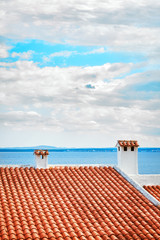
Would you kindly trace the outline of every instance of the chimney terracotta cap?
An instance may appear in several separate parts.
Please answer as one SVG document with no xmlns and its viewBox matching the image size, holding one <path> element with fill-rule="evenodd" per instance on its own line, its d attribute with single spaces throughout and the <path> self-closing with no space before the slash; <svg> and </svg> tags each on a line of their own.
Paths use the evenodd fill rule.
<svg viewBox="0 0 160 240">
<path fill-rule="evenodd" d="M 138 147 L 139 145 L 137 141 L 138 140 L 118 140 L 118 143 L 116 144 L 118 144 L 122 147 Z"/>
<path fill-rule="evenodd" d="M 48 150 L 44 150 L 38 149 L 40 150 L 34 150 L 34 154 L 37 155 L 49 155 L 49 151 Z"/>
</svg>

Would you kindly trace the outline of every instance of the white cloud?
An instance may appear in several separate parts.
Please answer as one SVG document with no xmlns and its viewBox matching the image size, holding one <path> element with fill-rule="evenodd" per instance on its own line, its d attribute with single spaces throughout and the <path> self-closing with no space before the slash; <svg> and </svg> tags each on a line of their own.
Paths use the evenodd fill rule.
<svg viewBox="0 0 160 240">
<path fill-rule="evenodd" d="M 18 130 L 30 129 L 47 130 L 54 130 L 58 132 L 58 131 L 62 130 L 60 125 L 57 120 L 52 117 L 46 119 L 45 117 L 34 111 L 27 111 L 29 112 L 23 111 L 12 111 L 8 112 L 1 114 L 0 119 L 0 123 L 5 127 Z"/>
<path fill-rule="evenodd" d="M 65 131 L 78 133 L 95 132 L 112 136 L 114 135 L 123 137 L 123 134 L 130 136 L 137 136 L 141 139 L 145 136 L 150 136 L 151 139 L 158 139 L 156 135 L 159 128 L 159 119 L 160 115 L 159 106 L 159 99 L 158 94 L 151 98 L 142 97 L 142 89 L 138 95 L 137 90 L 133 87 L 146 82 L 151 83 L 157 79 L 158 81 L 159 71 L 154 70 L 150 72 L 130 74 L 122 79 L 118 78 L 120 75 L 129 73 L 134 68 L 134 64 L 124 64 L 122 63 L 106 64 L 102 66 L 86 67 L 71 67 L 67 68 L 51 67 L 40 68 L 32 62 L 26 61 L 17 61 L 14 66 L 0 68 L 1 82 L 0 81 L 1 96 L 0 101 L 2 106 L 7 109 L 7 113 L 2 113 L 1 122 L 4 127 L 16 129 L 47 129 L 54 132 Z M 25 109 L 27 105 L 27 111 L 18 111 L 14 108 Z M 93 86 L 95 88 L 86 88 L 86 85 Z M 148 95 L 151 93 L 148 88 Z M 9 109 L 12 109 L 11 113 Z"/>
<path fill-rule="evenodd" d="M 2 43 L 0 43 L 0 58 L 5 58 L 9 57 L 9 55 L 8 51 L 11 47 L 8 46 Z"/>
<path fill-rule="evenodd" d="M 141 0 L 139 1 L 133 0 L 129 2 L 127 0 L 123 1 L 117 0 L 113 2 L 109 0 L 107 1 L 100 0 L 100 1 L 93 0 L 87 1 L 81 0 L 71 0 L 66 2 L 56 1 L 47 1 L 43 0 L 40 2 L 36 0 L 34 1 L 1 1 L 0 5 L 1 13 L 0 17 L 1 23 L 0 28 L 1 34 L 7 37 L 12 37 L 20 39 L 33 38 L 46 40 L 57 44 L 58 42 L 82 45 L 96 45 L 107 46 L 113 50 L 137 51 L 149 54 L 151 54 L 157 50 L 159 45 L 160 32 L 159 27 L 160 17 L 159 13 L 160 9 L 160 5 L 159 0 L 149 1 Z"/>
<path fill-rule="evenodd" d="M 130 91 L 130 87 L 136 84 L 149 82 L 157 80 L 158 82 L 159 71 L 154 71 L 146 73 L 138 73 L 127 76 L 122 79 L 118 77 L 129 72 L 134 68 L 134 64 L 115 63 L 113 64 L 108 63 L 102 66 L 86 67 L 70 67 L 66 68 L 52 67 L 47 67 L 41 68 L 32 62 L 30 61 L 18 61 L 14 63 L 7 64 L 7 68 L 4 67 L 0 69 L 1 79 L 0 88 L 4 96 L 1 103 L 7 105 L 14 105 L 18 103 L 24 104 L 26 102 L 34 104 L 47 104 L 48 107 L 52 107 L 55 104 L 80 104 L 89 101 L 89 104 L 103 105 L 107 106 L 116 104 L 116 100 L 118 105 L 125 104 L 126 100 L 123 100 L 123 91 L 129 91 L 134 95 L 136 93 Z M 86 86 L 95 86 L 92 88 L 86 88 Z M 137 100 L 137 98 L 133 97 L 133 101 Z"/>
<path fill-rule="evenodd" d="M 52 61 L 53 63 L 53 59 L 56 57 L 60 57 L 67 58 L 71 56 L 72 55 L 77 54 L 77 52 L 75 51 L 62 51 L 58 52 L 55 52 L 47 56 L 43 56 L 43 60 L 44 62 L 48 62 Z"/>
<path fill-rule="evenodd" d="M 84 55 L 93 54 L 99 54 L 107 52 L 106 51 L 103 47 L 102 48 L 94 49 L 91 51 L 83 53 Z"/>
<path fill-rule="evenodd" d="M 68 57 L 75 53 L 76 52 L 68 51 L 59 51 L 61 52 L 57 52 L 50 54 L 50 57 Z"/>
<path fill-rule="evenodd" d="M 21 53 L 13 52 L 12 55 L 13 58 L 18 57 L 21 59 L 23 59 L 27 60 L 31 58 L 33 53 L 35 52 L 31 50 L 30 50 L 26 52 L 19 52 Z"/>
<path fill-rule="evenodd" d="M 55 52 L 49 55 L 48 57 L 46 56 L 43 57 L 44 62 L 48 62 L 52 60 L 52 58 L 57 57 L 62 57 L 67 58 L 71 56 L 72 55 L 83 55 L 98 54 L 105 53 L 106 51 L 103 46 L 102 48 L 98 48 L 94 49 L 91 51 L 85 52 L 69 51 L 65 51 Z"/>
<path fill-rule="evenodd" d="M 69 57 L 73 55 L 84 55 L 97 54 L 101 54 L 106 52 L 106 49 L 105 51 L 104 47 L 100 48 L 97 48 L 87 52 L 83 52 L 71 51 L 65 51 L 55 52 L 51 54 L 48 56 L 44 56 L 43 58 L 44 62 L 48 62 L 52 60 L 53 62 L 53 58 L 58 57 L 68 58 Z"/>
</svg>

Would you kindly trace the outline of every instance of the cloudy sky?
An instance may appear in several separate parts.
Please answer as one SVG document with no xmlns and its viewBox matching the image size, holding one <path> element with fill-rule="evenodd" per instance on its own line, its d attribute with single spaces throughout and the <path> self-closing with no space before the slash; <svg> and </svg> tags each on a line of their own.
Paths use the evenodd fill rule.
<svg viewBox="0 0 160 240">
<path fill-rule="evenodd" d="M 1 104 L 0 117 L 1 134 L 0 147 L 17 146 L 31 146 L 43 144 L 61 147 L 114 147 L 117 139 L 136 139 L 141 146 L 160 146 L 160 24 L 160 0 L 70 0 L 66 1 L 56 0 L 0 0 L 0 7 L 0 100 Z"/>
</svg>

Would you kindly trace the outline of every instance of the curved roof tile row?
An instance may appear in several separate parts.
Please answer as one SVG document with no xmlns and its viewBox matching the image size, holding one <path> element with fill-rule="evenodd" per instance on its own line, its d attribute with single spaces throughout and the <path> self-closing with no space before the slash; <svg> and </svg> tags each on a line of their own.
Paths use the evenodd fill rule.
<svg viewBox="0 0 160 240">
<path fill-rule="evenodd" d="M 122 147 L 138 147 L 139 145 L 137 141 L 133 140 L 118 140 L 118 144 Z"/>
<path fill-rule="evenodd" d="M 143 186 L 145 190 L 146 190 L 154 197 L 159 201 L 160 201 L 160 185 L 153 185 L 149 186 Z"/>
<path fill-rule="evenodd" d="M 128 239 L 160 239 L 160 210 L 156 207 L 118 173 L 112 167 L 56 167 L 51 169 L 17 168 L 0 168 L 0 239 L 33 239 L 38 240 L 42 239 L 59 240 L 65 239 L 66 240 L 96 240 L 119 239 L 123 240 Z"/>
</svg>

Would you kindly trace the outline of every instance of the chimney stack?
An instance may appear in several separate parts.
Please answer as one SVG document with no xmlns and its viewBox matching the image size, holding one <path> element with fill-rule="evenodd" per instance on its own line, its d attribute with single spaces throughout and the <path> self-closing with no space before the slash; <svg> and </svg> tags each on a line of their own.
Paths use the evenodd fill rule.
<svg viewBox="0 0 160 240">
<path fill-rule="evenodd" d="M 137 175 L 138 173 L 138 146 L 139 146 L 137 141 L 133 140 L 118 140 L 116 145 L 117 147 L 118 166 L 118 167 L 127 174 Z"/>
<path fill-rule="evenodd" d="M 44 168 L 44 169 L 48 168 L 48 157 L 49 153 L 48 150 L 43 150 L 39 149 L 41 150 L 35 150 L 34 152 L 36 164 L 36 168 Z"/>
</svg>

